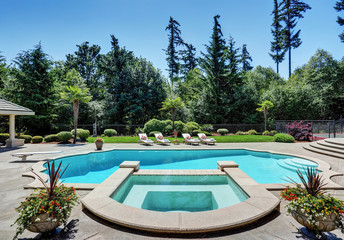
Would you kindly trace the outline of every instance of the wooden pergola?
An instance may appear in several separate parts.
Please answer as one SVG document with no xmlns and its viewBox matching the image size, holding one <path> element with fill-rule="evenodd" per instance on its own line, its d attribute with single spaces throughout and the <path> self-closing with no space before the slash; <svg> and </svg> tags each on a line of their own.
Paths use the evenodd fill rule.
<svg viewBox="0 0 344 240">
<path fill-rule="evenodd" d="M 0 115 L 8 115 L 9 117 L 9 138 L 6 142 L 6 147 L 13 147 L 20 146 L 24 144 L 24 140 L 22 139 L 16 139 L 15 136 L 15 116 L 18 115 L 35 115 L 35 113 L 31 110 L 22 106 L 13 103 L 5 100 L 4 99 L 0 99 Z"/>
</svg>

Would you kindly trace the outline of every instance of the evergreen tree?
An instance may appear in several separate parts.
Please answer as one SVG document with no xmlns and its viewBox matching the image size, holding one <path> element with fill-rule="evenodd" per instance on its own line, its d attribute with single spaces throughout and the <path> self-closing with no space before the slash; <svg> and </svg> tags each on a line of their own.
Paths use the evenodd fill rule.
<svg viewBox="0 0 344 240">
<path fill-rule="evenodd" d="M 241 60 L 242 66 L 242 70 L 245 72 L 249 71 L 253 68 L 250 63 L 251 61 L 252 63 L 252 58 L 249 53 L 247 49 L 247 45 L 245 43 L 242 48 L 242 52 L 240 62 Z"/>
<path fill-rule="evenodd" d="M 183 60 L 183 64 L 181 64 L 181 72 L 184 76 L 183 78 L 185 79 L 188 73 L 195 68 L 196 68 L 198 60 L 195 56 L 196 54 L 196 49 L 192 44 L 188 44 L 186 43 L 184 44 L 186 48 L 185 50 L 181 50 L 180 53 L 182 57 L 180 58 Z"/>
<path fill-rule="evenodd" d="M 274 0 L 274 9 L 272 13 L 273 17 L 273 20 L 271 32 L 273 36 L 273 40 L 271 43 L 271 49 L 270 47 L 271 53 L 268 54 L 272 57 L 272 58 L 276 64 L 277 72 L 278 74 L 279 72 L 279 63 L 281 63 L 284 59 L 286 51 L 286 49 L 284 45 L 284 37 L 285 33 L 283 27 L 280 22 L 281 22 L 282 18 L 280 11 L 281 4 L 278 3 L 278 0 Z"/>
<path fill-rule="evenodd" d="M 5 57 L 1 55 L 0 54 L 0 98 L 2 94 L 3 93 L 1 93 L 4 87 L 5 82 L 7 78 L 7 76 L 9 72 L 9 70 L 6 65 Z M 1 54 L 1 50 L 0 53 Z"/>
<path fill-rule="evenodd" d="M 283 0 L 281 3 L 282 8 L 281 9 L 281 15 L 286 26 L 285 27 L 285 32 L 284 30 L 285 38 L 285 44 L 284 42 L 285 47 L 288 51 L 289 59 L 289 78 L 291 75 L 291 48 L 295 49 L 300 46 L 302 42 L 300 38 L 300 32 L 301 30 L 294 32 L 294 28 L 295 28 L 297 24 L 297 20 L 303 17 L 302 13 L 307 12 L 305 11 L 312 8 L 309 5 L 305 3 L 300 0 Z"/>
<path fill-rule="evenodd" d="M 48 55 L 43 52 L 41 44 L 37 44 L 34 49 L 19 53 L 14 61 L 17 68 L 13 70 L 12 74 L 15 80 L 12 84 L 16 85 L 8 92 L 9 100 L 35 111 L 35 116 L 22 117 L 28 132 L 32 134 L 41 134 L 50 133 L 52 127 L 52 123 L 55 116 L 54 112 L 56 100 L 56 94 L 54 86 L 54 81 L 49 72 L 52 66 L 52 62 L 49 58 Z M 18 121 L 18 126 L 21 126 L 23 122 Z"/>
<path fill-rule="evenodd" d="M 100 77 L 98 71 L 97 65 L 97 61 L 96 61 L 99 56 L 100 49 L 101 49 L 99 45 L 94 45 L 90 46 L 88 41 L 81 43 L 81 45 L 77 45 L 78 50 L 73 53 L 75 54 L 70 54 L 66 55 L 67 60 L 66 61 L 66 66 L 69 70 L 76 69 L 80 74 L 80 75 L 84 80 L 87 86 L 90 90 L 91 94 L 94 98 L 99 98 L 103 95 L 101 90 Z"/>
<path fill-rule="evenodd" d="M 171 82 L 171 88 L 173 92 L 174 83 L 178 81 L 180 69 L 180 59 L 179 59 L 177 47 L 183 44 L 183 41 L 180 36 L 181 32 L 179 28 L 180 24 L 175 20 L 171 17 L 170 18 L 169 23 L 165 30 L 169 32 L 168 33 L 169 42 L 167 50 L 164 50 L 167 56 L 167 58 L 166 58 L 169 69 L 167 69 L 169 73 L 169 77 Z"/>
<path fill-rule="evenodd" d="M 337 0 L 335 7 L 334 7 L 337 12 L 339 12 L 343 10 L 344 10 L 344 0 L 339 0 L 338 2 Z M 337 19 L 337 23 L 341 26 L 343 26 L 344 24 L 344 19 L 342 17 L 338 16 Z M 344 31 L 339 35 L 339 37 L 343 43 L 344 41 Z"/>
<path fill-rule="evenodd" d="M 239 55 L 240 48 L 236 48 L 234 39 L 230 35 L 227 53 L 228 57 L 229 65 L 229 81 L 230 89 L 232 89 L 238 85 L 241 81 L 240 77 L 239 66 L 239 65 L 241 61 L 243 65 L 245 64 L 243 61 L 243 56 Z M 246 60 L 247 62 L 250 58 L 252 60 L 245 46 L 246 51 L 245 56 L 246 54 Z M 249 67 L 253 68 L 248 64 L 248 69 Z"/>
</svg>

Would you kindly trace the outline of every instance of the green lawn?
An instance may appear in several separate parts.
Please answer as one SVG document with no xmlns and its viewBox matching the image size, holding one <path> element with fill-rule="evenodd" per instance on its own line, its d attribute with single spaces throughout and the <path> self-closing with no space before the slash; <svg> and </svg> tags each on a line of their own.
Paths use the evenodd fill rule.
<svg viewBox="0 0 344 240">
<path fill-rule="evenodd" d="M 215 140 L 219 143 L 234 142 L 271 142 L 274 138 L 270 136 L 254 135 L 229 135 L 227 136 L 213 136 L 212 138 L 217 139 Z M 102 137 L 105 143 L 137 143 L 139 139 L 139 137 L 124 136 L 120 136 L 118 137 Z M 86 140 L 90 143 L 92 143 L 95 141 L 96 137 L 90 137 Z M 173 142 L 174 138 L 174 137 L 172 138 L 166 138 Z M 153 137 L 148 137 L 154 141 L 156 139 Z M 183 138 L 176 138 L 182 142 Z"/>
</svg>

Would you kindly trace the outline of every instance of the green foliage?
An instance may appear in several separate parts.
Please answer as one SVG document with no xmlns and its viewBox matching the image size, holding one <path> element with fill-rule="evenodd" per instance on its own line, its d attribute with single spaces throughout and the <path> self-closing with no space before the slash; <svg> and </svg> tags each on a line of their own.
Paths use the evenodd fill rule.
<svg viewBox="0 0 344 240">
<path fill-rule="evenodd" d="M 277 134 L 277 131 L 273 130 L 271 131 L 270 132 L 270 136 L 273 136 Z"/>
<path fill-rule="evenodd" d="M 44 141 L 47 142 L 56 142 L 60 141 L 59 136 L 56 134 L 53 134 L 45 136 Z"/>
<path fill-rule="evenodd" d="M 137 134 L 141 133 L 144 133 L 144 128 L 138 127 L 135 129 L 135 134 L 139 135 Z"/>
<path fill-rule="evenodd" d="M 218 133 L 223 136 L 224 135 L 228 134 L 229 133 L 228 129 L 222 128 L 223 129 L 218 129 L 217 132 Z"/>
<path fill-rule="evenodd" d="M 273 140 L 273 141 L 277 142 L 290 143 L 294 143 L 295 139 L 290 135 L 285 134 L 281 133 L 277 133 L 279 134 L 275 134 Z"/>
<path fill-rule="evenodd" d="M 198 60 L 195 56 L 196 54 L 196 48 L 191 44 L 184 43 L 184 45 L 186 49 L 180 51 L 181 57 L 182 61 L 183 59 L 183 64 L 179 65 L 181 66 L 180 72 L 185 76 L 183 78 L 185 79 L 190 71 L 191 71 L 196 68 Z"/>
<path fill-rule="evenodd" d="M 247 45 L 245 43 L 242 48 L 242 52 L 240 61 L 242 64 L 242 71 L 246 72 L 252 70 L 253 67 L 251 66 L 250 62 L 252 62 L 252 58 L 249 53 L 247 49 Z"/>
<path fill-rule="evenodd" d="M 32 139 L 32 143 L 39 143 L 43 142 L 43 137 L 41 136 L 33 136 Z"/>
<path fill-rule="evenodd" d="M 0 143 L 1 143 L 5 144 L 7 139 L 9 139 L 9 134 L 7 133 L 0 133 Z"/>
<path fill-rule="evenodd" d="M 257 111 L 262 112 L 263 112 L 264 116 L 265 124 L 265 130 L 267 130 L 267 118 L 268 110 L 274 106 L 272 102 L 268 101 L 263 101 L 265 102 L 259 103 L 258 104 L 260 107 L 256 109 Z"/>
<path fill-rule="evenodd" d="M 155 134 L 161 133 L 161 131 L 153 131 L 149 133 L 149 137 L 155 137 Z"/>
<path fill-rule="evenodd" d="M 252 129 L 248 131 L 248 135 L 257 135 L 258 134 L 256 130 Z"/>
<path fill-rule="evenodd" d="M 192 135 L 197 137 L 198 135 L 198 133 L 203 133 L 207 136 L 211 136 L 213 135 L 209 132 L 200 130 L 193 130 L 192 133 Z"/>
<path fill-rule="evenodd" d="M 239 131 L 237 132 L 236 133 L 235 135 L 248 135 L 248 132 Z"/>
<path fill-rule="evenodd" d="M 184 125 L 183 132 L 184 133 L 191 133 L 195 130 L 200 130 L 200 127 L 198 123 L 194 122 L 188 122 Z"/>
<path fill-rule="evenodd" d="M 344 9 L 344 0 L 338 0 L 335 5 L 334 9 L 338 12 L 343 11 Z M 337 23 L 341 26 L 343 26 L 344 24 L 344 19 L 342 17 L 338 16 L 337 19 Z M 343 41 L 344 43 L 344 30 L 339 36 L 339 37 L 342 43 Z"/>
<path fill-rule="evenodd" d="M 105 129 L 103 133 L 104 133 L 104 136 L 111 137 L 117 135 L 117 131 L 114 129 Z"/>
<path fill-rule="evenodd" d="M 212 132 L 214 128 L 213 129 L 213 125 L 209 124 L 205 124 L 201 126 L 201 130 L 203 131 Z"/>
<path fill-rule="evenodd" d="M 82 142 L 83 140 L 83 142 L 87 140 L 87 139 L 90 135 L 90 131 L 88 130 L 80 130 L 82 131 L 78 131 L 77 133 L 81 140 Z"/>
<path fill-rule="evenodd" d="M 266 136 L 270 136 L 271 132 L 267 130 L 263 132 L 262 135 Z M 272 136 L 273 136 L 273 135 L 272 134 Z"/>
<path fill-rule="evenodd" d="M 57 134 L 60 140 L 64 143 L 68 143 L 71 138 L 73 137 L 71 133 L 72 132 L 67 131 L 63 131 L 61 132 L 60 132 Z"/>
<path fill-rule="evenodd" d="M 180 133 L 183 131 L 185 125 L 186 124 L 181 121 L 175 121 L 174 124 L 174 129 Z"/>
<path fill-rule="evenodd" d="M 163 121 L 155 119 L 151 119 L 151 120 L 147 122 L 144 126 L 144 132 L 148 134 L 154 131 L 161 132 L 161 133 L 165 133 L 166 130 L 173 131 L 172 129 L 172 125 L 171 127 L 166 127 L 169 125 L 171 125 L 172 121 L 170 120 Z"/>
<path fill-rule="evenodd" d="M 77 136 L 79 136 L 79 132 L 83 131 L 85 129 L 77 128 Z M 71 133 L 74 137 L 75 130 L 73 129 L 72 128 Z"/>
<path fill-rule="evenodd" d="M 180 109 L 184 107 L 184 103 L 182 101 L 180 97 L 174 99 L 172 98 L 168 98 L 163 102 L 162 103 L 162 108 L 159 110 L 169 111 L 171 112 L 172 118 L 172 132 L 175 126 L 174 125 L 174 123 L 176 114 L 178 109 Z"/>
<path fill-rule="evenodd" d="M 32 136 L 30 135 L 21 135 L 20 134 L 19 139 L 24 139 L 24 143 L 30 143 L 32 139 Z"/>
</svg>

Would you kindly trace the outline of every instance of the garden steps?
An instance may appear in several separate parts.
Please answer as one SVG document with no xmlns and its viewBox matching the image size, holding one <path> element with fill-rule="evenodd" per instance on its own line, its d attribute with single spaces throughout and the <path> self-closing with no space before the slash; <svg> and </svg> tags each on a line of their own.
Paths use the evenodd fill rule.
<svg viewBox="0 0 344 240">
<path fill-rule="evenodd" d="M 327 139 L 323 140 L 311 143 L 307 146 L 305 146 L 303 147 L 307 150 L 321 154 L 330 156 L 344 159 L 344 141 L 342 140 L 337 141 L 334 139 L 333 139 L 330 141 L 326 141 Z M 343 144 L 343 145 L 341 144 L 342 142 Z M 338 143 L 339 141 L 339 145 Z"/>
<path fill-rule="evenodd" d="M 337 145 L 342 146 L 344 146 L 344 139 L 342 138 L 327 138 L 329 139 L 324 139 L 324 141 L 328 143 Z"/>
</svg>

